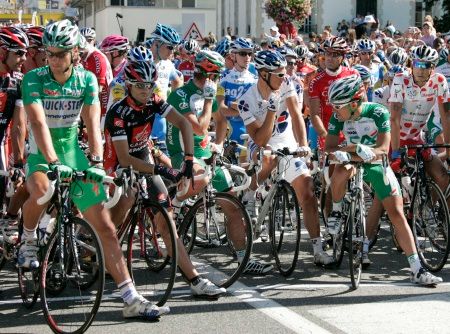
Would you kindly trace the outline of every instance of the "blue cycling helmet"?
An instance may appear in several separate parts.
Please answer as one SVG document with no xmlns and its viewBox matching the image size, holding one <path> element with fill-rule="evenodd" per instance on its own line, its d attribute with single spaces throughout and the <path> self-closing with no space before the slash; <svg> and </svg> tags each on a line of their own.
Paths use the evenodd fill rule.
<svg viewBox="0 0 450 334">
<path fill-rule="evenodd" d="M 148 49 L 151 49 L 153 43 L 155 39 L 151 37 L 149 38 L 145 41 L 143 45 Z"/>
<path fill-rule="evenodd" d="M 283 47 L 279 48 L 278 47 L 277 51 L 282 54 L 285 58 L 288 57 L 292 57 L 296 59 L 298 58 L 298 56 L 296 52 L 293 49 L 286 46 Z"/>
<path fill-rule="evenodd" d="M 133 62 L 138 61 L 144 61 L 153 62 L 153 55 L 151 51 L 145 47 L 143 46 L 138 46 L 133 48 L 128 52 L 127 58 L 128 60 L 129 61 Z"/>
<path fill-rule="evenodd" d="M 217 45 L 214 51 L 218 52 L 222 57 L 225 57 L 230 53 L 231 43 L 227 38 L 223 38 Z"/>
<path fill-rule="evenodd" d="M 152 34 L 151 37 L 155 39 L 153 40 L 158 40 L 165 44 L 172 45 L 176 45 L 180 44 L 180 37 L 177 31 L 173 28 L 169 26 L 158 23 L 157 24 L 155 30 Z"/>
<path fill-rule="evenodd" d="M 256 70 L 264 70 L 273 71 L 287 66 L 287 62 L 283 55 L 276 51 L 265 50 L 257 53 L 254 58 L 255 66 Z"/>
<path fill-rule="evenodd" d="M 366 66 L 359 64 L 355 65 L 354 64 L 353 68 L 358 71 L 363 82 L 367 80 L 370 80 L 371 76 L 370 70 Z"/>
<path fill-rule="evenodd" d="M 372 52 L 372 54 L 375 50 L 376 46 L 374 42 L 368 39 L 361 39 L 357 44 L 357 51 L 360 52 Z"/>
<path fill-rule="evenodd" d="M 242 50 L 244 50 L 253 51 L 253 47 L 254 47 L 252 43 L 243 38 L 240 37 L 235 40 L 231 42 L 231 52 L 238 52 Z"/>
<path fill-rule="evenodd" d="M 396 74 L 401 73 L 408 73 L 408 71 L 406 67 L 399 65 L 394 65 L 389 69 L 387 73 L 390 78 L 394 77 Z"/>
</svg>

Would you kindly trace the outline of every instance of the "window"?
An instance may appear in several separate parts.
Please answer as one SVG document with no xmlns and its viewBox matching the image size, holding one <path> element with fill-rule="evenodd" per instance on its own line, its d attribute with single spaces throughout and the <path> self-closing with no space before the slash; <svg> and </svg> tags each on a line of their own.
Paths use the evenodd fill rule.
<svg viewBox="0 0 450 334">
<path fill-rule="evenodd" d="M 189 7 L 194 8 L 195 6 L 195 0 L 182 0 L 182 7 Z"/>
<path fill-rule="evenodd" d="M 101 10 L 105 8 L 105 0 L 95 0 L 95 10 L 97 11 Z"/>
<path fill-rule="evenodd" d="M 421 1 L 416 1 L 415 16 L 415 26 L 420 27 L 422 26 L 423 7 L 423 2 Z"/>
<path fill-rule="evenodd" d="M 124 0 L 111 0 L 111 6 L 124 6 Z"/>
<path fill-rule="evenodd" d="M 145 6 L 154 7 L 155 5 L 155 1 L 153 0 L 128 0 L 127 4 L 129 5 L 127 6 Z"/>
<path fill-rule="evenodd" d="M 169 8 L 178 8 L 178 0 L 164 0 L 164 7 Z"/>
<path fill-rule="evenodd" d="M 357 14 L 364 16 L 369 15 L 373 15 L 376 19 L 377 15 L 377 0 L 357 0 L 356 9 L 356 14 L 359 15 Z"/>
</svg>

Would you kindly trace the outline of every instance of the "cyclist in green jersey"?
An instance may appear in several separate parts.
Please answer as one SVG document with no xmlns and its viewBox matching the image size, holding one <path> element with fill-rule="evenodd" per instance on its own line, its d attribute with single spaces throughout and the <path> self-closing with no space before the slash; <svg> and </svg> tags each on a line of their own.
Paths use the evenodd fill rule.
<svg viewBox="0 0 450 334">
<path fill-rule="evenodd" d="M 19 266 L 31 268 L 38 268 L 36 230 L 39 219 L 46 206 L 37 205 L 37 199 L 43 196 L 48 188 L 49 182 L 45 173 L 49 170 L 58 172 L 63 179 L 71 177 L 73 170 L 86 171 L 86 182 L 74 182 L 71 191 L 71 198 L 86 219 L 97 231 L 104 249 L 106 268 L 118 285 L 124 302 L 123 317 L 140 317 L 152 320 L 169 311 L 169 307 L 157 307 L 138 294 L 130 277 L 116 236 L 116 232 L 109 213 L 102 203 L 106 197 L 101 183 L 105 174 L 102 163 L 103 150 L 100 129 L 100 108 L 98 96 L 98 86 L 94 74 L 74 65 L 74 60 L 78 55 L 79 32 L 77 26 L 73 25 L 66 19 L 46 26 L 43 38 L 49 65 L 29 72 L 23 79 L 23 97 L 25 109 L 31 129 L 29 138 L 31 150 L 26 166 L 27 186 L 30 196 L 23 206 L 24 229 L 18 259 Z M 81 115 L 86 126 L 89 140 L 90 163 L 79 147 L 77 139 L 77 125 Z"/>
<path fill-rule="evenodd" d="M 335 167 L 331 180 L 331 188 L 333 203 L 333 210 L 330 215 L 329 220 L 330 224 L 334 224 L 334 229 L 339 231 L 339 226 L 342 222 L 342 201 L 346 191 L 347 182 L 355 173 L 355 168 L 347 163 L 351 161 L 364 161 L 364 181 L 372 186 L 376 195 L 381 201 L 395 229 L 398 240 L 408 259 L 411 269 L 410 281 L 423 285 L 432 285 L 443 282 L 441 278 L 433 275 L 422 267 L 417 252 L 413 237 L 403 212 L 403 200 L 398 182 L 390 166 L 383 167 L 381 161 L 388 153 L 390 142 L 390 115 L 388 110 L 380 104 L 363 102 L 365 93 L 361 78 L 357 74 L 334 81 L 328 91 L 329 101 L 334 110 L 329 125 L 326 140 L 326 151 L 331 153 L 340 164 Z M 344 147 L 339 147 L 339 135 L 342 130 L 348 144 Z"/>
</svg>

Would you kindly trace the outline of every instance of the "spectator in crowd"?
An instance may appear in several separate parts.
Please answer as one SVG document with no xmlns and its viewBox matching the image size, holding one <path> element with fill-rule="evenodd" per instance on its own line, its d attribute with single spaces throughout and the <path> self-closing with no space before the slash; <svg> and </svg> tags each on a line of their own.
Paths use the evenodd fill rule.
<svg viewBox="0 0 450 334">
<path fill-rule="evenodd" d="M 420 39 L 428 46 L 433 47 L 433 43 L 436 38 L 436 34 L 434 33 L 433 35 L 433 23 L 430 21 L 426 21 L 423 23 L 422 30 L 422 36 Z"/>
<path fill-rule="evenodd" d="M 357 39 L 356 34 L 356 30 L 352 28 L 348 30 L 347 38 L 347 42 L 350 47 L 355 44 L 355 43 Z"/>
<path fill-rule="evenodd" d="M 318 39 L 316 33 L 314 32 L 310 32 L 308 36 L 309 40 L 309 42 L 317 43 Z"/>
<path fill-rule="evenodd" d="M 440 37 L 437 37 L 433 42 L 433 48 L 439 52 L 441 49 L 445 48 L 445 44 L 444 40 Z"/>
</svg>

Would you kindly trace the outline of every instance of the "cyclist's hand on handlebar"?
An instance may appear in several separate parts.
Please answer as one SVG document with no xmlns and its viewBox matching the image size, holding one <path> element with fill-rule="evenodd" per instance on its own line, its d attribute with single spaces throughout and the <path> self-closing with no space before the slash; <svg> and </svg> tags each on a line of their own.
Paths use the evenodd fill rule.
<svg viewBox="0 0 450 334">
<path fill-rule="evenodd" d="M 91 166 L 85 171 L 86 175 L 85 173 L 86 180 L 91 182 L 98 183 L 102 183 L 106 174 L 104 169 L 96 166 Z"/>
<path fill-rule="evenodd" d="M 308 146 L 299 146 L 296 151 L 297 155 L 300 157 L 307 157 L 311 156 L 312 153 L 310 147 Z"/>
<path fill-rule="evenodd" d="M 210 148 L 212 152 L 219 153 L 220 155 L 223 151 L 223 145 L 219 145 L 211 142 L 210 144 Z"/>
<path fill-rule="evenodd" d="M 61 179 L 67 179 L 71 178 L 73 173 L 73 169 L 71 167 L 61 164 L 62 163 L 58 160 L 48 164 L 50 170 L 53 172 L 58 173 Z"/>
<path fill-rule="evenodd" d="M 16 185 L 23 183 L 25 176 L 24 172 L 24 168 L 23 163 L 18 164 L 15 163 L 12 168 L 10 168 L 9 172 L 11 180 Z"/>
<path fill-rule="evenodd" d="M 172 168 L 161 165 L 154 165 L 154 175 L 160 175 L 169 180 L 176 183 L 180 180 L 183 175 L 180 171 Z"/>
<path fill-rule="evenodd" d="M 351 161 L 351 154 L 347 152 L 341 151 L 335 151 L 335 152 L 331 154 L 333 155 L 335 159 L 341 163 L 347 163 Z"/>
<path fill-rule="evenodd" d="M 365 162 L 369 162 L 375 159 L 376 157 L 376 155 L 370 147 L 366 145 L 361 144 L 357 144 L 356 148 L 356 152 L 359 157 Z"/>
</svg>

